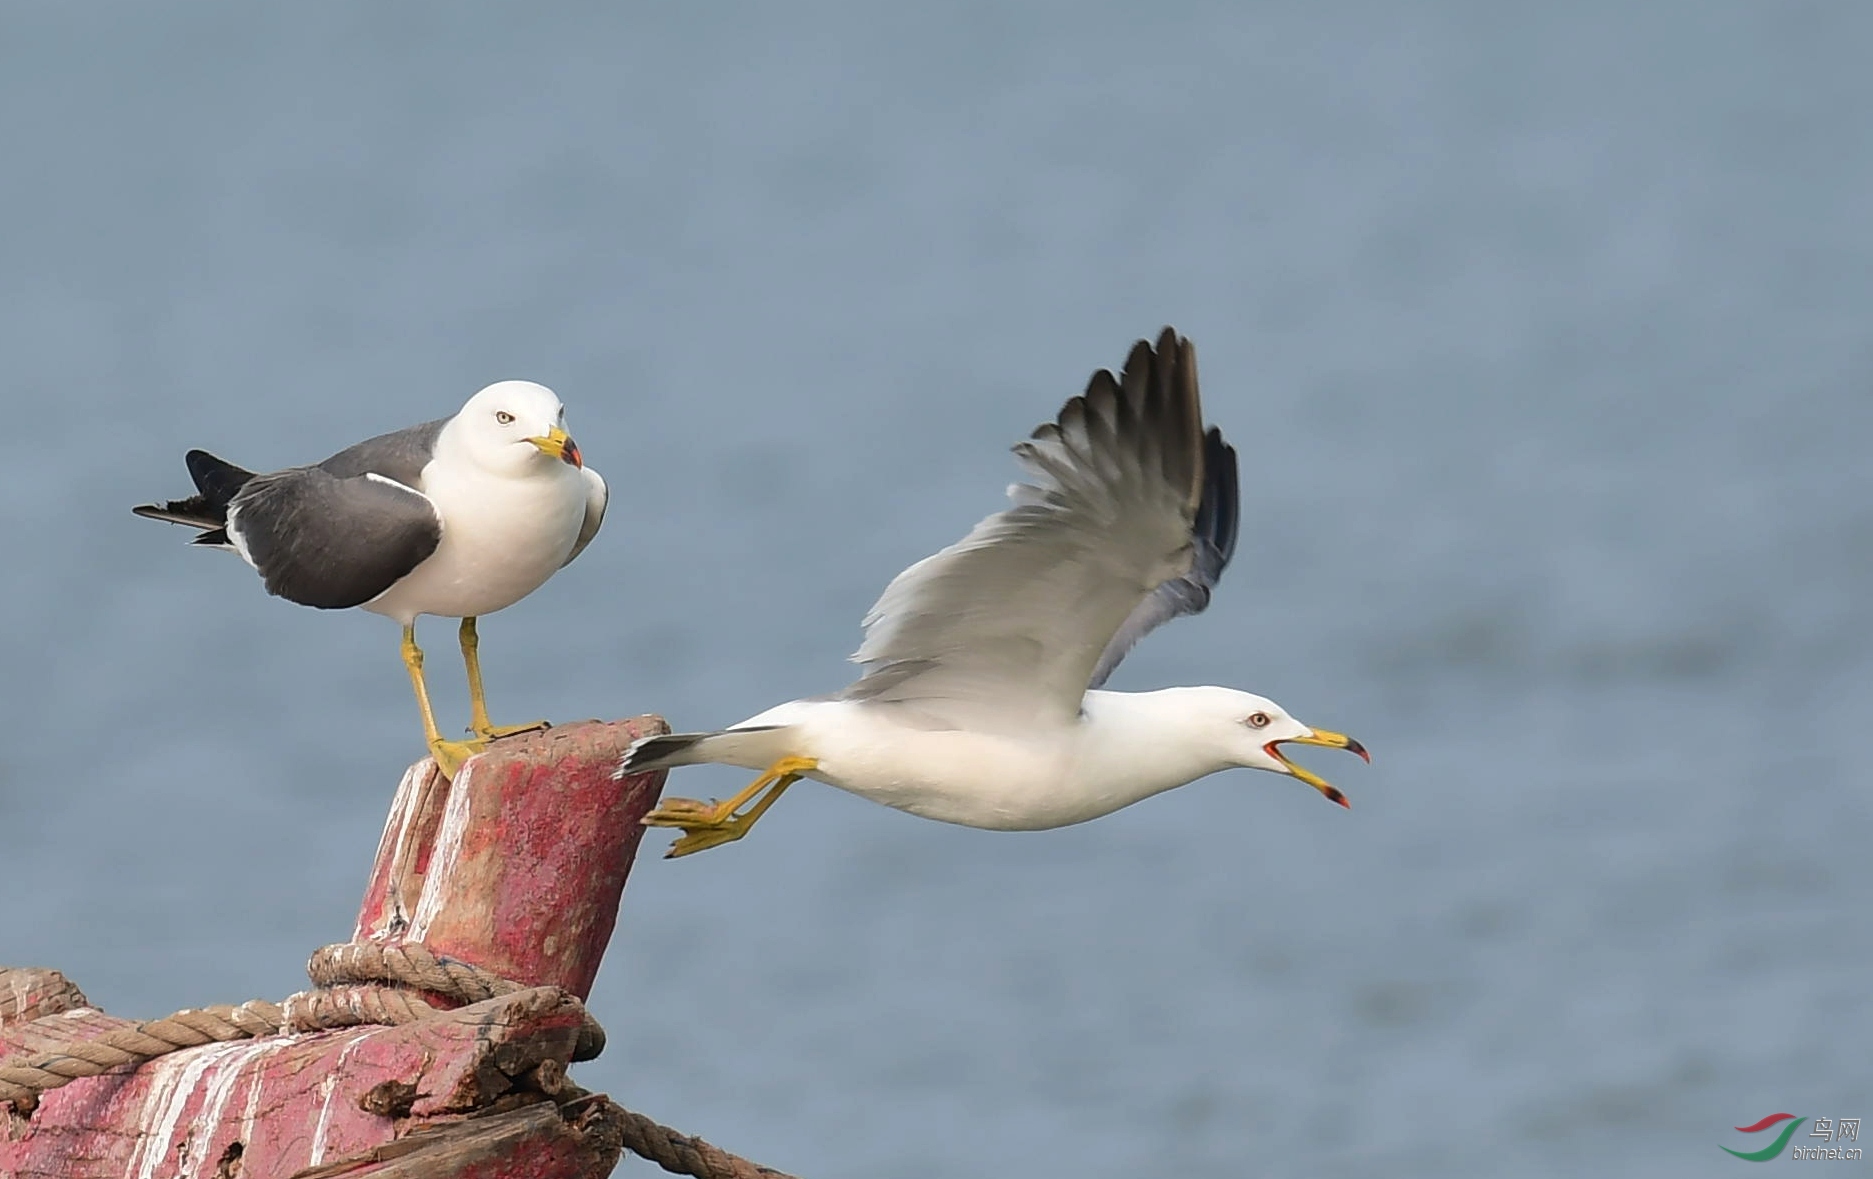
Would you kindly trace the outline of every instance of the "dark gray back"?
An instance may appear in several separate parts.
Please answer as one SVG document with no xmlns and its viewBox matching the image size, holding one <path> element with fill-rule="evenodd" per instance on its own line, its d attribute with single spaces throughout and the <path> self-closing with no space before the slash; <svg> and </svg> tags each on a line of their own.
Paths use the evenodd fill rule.
<svg viewBox="0 0 1873 1179">
<path fill-rule="evenodd" d="M 338 478 L 353 478 L 369 473 L 391 479 L 408 487 L 420 489 L 420 473 L 433 456 L 437 437 L 450 418 L 444 418 L 367 439 L 341 451 L 318 464 L 319 468 Z"/>
</svg>

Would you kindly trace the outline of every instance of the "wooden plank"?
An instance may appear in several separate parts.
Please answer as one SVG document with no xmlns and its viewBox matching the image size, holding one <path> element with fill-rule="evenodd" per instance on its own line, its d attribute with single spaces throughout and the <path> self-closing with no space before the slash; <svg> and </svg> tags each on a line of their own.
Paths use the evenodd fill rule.
<svg viewBox="0 0 1873 1179">
<path fill-rule="evenodd" d="M 622 1152 L 616 1107 L 600 1096 L 562 1107 L 541 1103 L 499 1114 L 481 1115 L 447 1127 L 422 1132 L 335 1163 L 297 1173 L 291 1179 L 602 1179 L 611 1173 Z"/>
<path fill-rule="evenodd" d="M 55 970 L 35 968 L 12 968 L 0 966 L 0 1033 L 4 1031 L 9 1025 L 88 1006 L 86 998 L 63 974 Z"/>
<path fill-rule="evenodd" d="M 239 1159 L 245 1176 L 285 1175 L 390 1143 L 401 1129 L 428 1119 L 482 1109 L 526 1089 L 530 1075 L 543 1061 L 568 1062 L 583 1018 L 582 1005 L 557 988 L 536 988 L 451 1011 L 421 1023 L 208 1045 L 171 1054 L 133 1071 L 79 1080 L 46 1094 L 31 1119 L 0 1111 L 0 1178 L 12 1179 L 211 1179 L 222 1163 Z"/>
</svg>

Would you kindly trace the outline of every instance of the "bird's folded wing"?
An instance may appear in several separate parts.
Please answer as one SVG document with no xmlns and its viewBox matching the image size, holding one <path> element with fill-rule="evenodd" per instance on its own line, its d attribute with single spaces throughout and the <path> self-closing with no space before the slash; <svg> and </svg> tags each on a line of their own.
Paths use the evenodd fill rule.
<svg viewBox="0 0 1873 1179">
<path fill-rule="evenodd" d="M 608 490 L 604 480 L 597 472 L 585 466 L 581 470 L 586 484 L 587 498 L 585 513 L 578 537 L 564 564 L 570 564 L 589 544 L 596 535 L 603 521 L 608 503 Z"/>
<path fill-rule="evenodd" d="M 325 610 L 359 606 L 377 597 L 434 553 L 442 536 L 442 522 L 431 501 L 420 492 L 375 472 L 340 478 L 322 467 L 304 467 L 256 477 L 237 494 L 230 506 L 228 535 L 260 574 L 268 591 L 291 601 Z"/>
<path fill-rule="evenodd" d="M 917 703 L 920 712 L 960 726 L 1017 728 L 1074 718 L 1106 650 L 1159 588 L 1191 578 L 1200 554 L 1194 527 L 1212 480 L 1206 478 L 1206 451 L 1193 348 L 1167 328 L 1154 349 L 1144 341 L 1135 346 L 1119 379 L 1102 370 L 1016 453 L 1035 481 L 1010 488 L 1013 506 L 984 520 L 963 540 L 903 571 L 887 588 L 866 618 L 866 638 L 854 658 L 867 672 L 843 693 L 850 700 Z"/>
<path fill-rule="evenodd" d="M 423 490 L 422 474 L 434 456 L 439 436 L 451 419 L 434 420 L 373 437 L 342 450 L 317 465 L 320 469 L 337 478 L 346 479 L 368 474 L 377 474 L 409 488 Z"/>
</svg>

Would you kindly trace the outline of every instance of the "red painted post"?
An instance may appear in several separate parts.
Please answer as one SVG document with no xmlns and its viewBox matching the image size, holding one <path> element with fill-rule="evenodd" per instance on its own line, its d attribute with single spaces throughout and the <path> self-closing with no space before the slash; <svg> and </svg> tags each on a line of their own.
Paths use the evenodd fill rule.
<svg viewBox="0 0 1873 1179">
<path fill-rule="evenodd" d="M 610 725 L 570 725 L 502 742 L 495 752 L 471 760 L 452 783 L 443 782 L 428 760 L 406 772 L 386 827 L 352 940 L 391 944 L 412 940 L 525 985 L 553 985 L 587 998 L 615 923 L 619 899 L 643 830 L 639 821 L 654 803 L 662 778 L 648 774 L 617 782 L 610 775 L 632 739 L 668 730 L 657 718 L 642 718 Z"/>
<path fill-rule="evenodd" d="M 426 760 L 410 769 L 397 795 L 359 917 L 356 940 L 416 942 L 534 989 L 479 1003 L 418 1023 L 266 1038 L 190 1049 L 49 1091 L 29 1115 L 0 1104 L 0 1179 L 264 1179 L 334 1175 L 523 1179 L 602 1179 L 620 1149 L 614 1106 L 597 1097 L 557 1105 L 551 1100 L 577 1039 L 582 1011 L 560 992 L 586 997 L 607 944 L 646 814 L 661 789 L 661 774 L 614 780 L 611 774 L 632 739 L 668 730 L 656 717 L 612 723 L 586 722 L 503 740 L 445 784 Z M 122 1022 L 86 1007 L 53 1015 L 61 981 L 17 971 L 0 1032 L 0 1058 L 31 1055 L 66 1028 L 89 1038 Z M 509 1112 L 457 1121 L 495 1107 Z"/>
</svg>

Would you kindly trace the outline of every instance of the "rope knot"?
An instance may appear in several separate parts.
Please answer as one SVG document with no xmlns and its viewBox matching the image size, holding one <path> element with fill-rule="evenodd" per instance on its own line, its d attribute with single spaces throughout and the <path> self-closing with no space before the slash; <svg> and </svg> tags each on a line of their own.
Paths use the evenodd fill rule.
<svg viewBox="0 0 1873 1179">
<path fill-rule="evenodd" d="M 351 1025 L 318 1021 L 347 1018 L 360 1006 L 381 1010 L 364 992 L 385 986 L 411 988 L 461 1006 L 507 995 L 528 988 L 466 962 L 436 953 L 420 942 L 385 944 L 352 942 L 326 946 L 312 953 L 306 972 L 317 990 L 304 994 L 305 1002 L 299 1007 L 308 1023 L 296 1030 Z M 587 1012 L 572 1059 L 576 1061 L 592 1060 L 602 1052 L 606 1041 L 602 1026 Z M 406 995 L 398 1000 L 382 1000 L 384 1012 L 401 1011 L 404 1004 L 424 1014 L 400 1019 L 357 1018 L 352 1023 L 402 1023 L 434 1013 L 439 1008 L 422 997 Z"/>
</svg>

